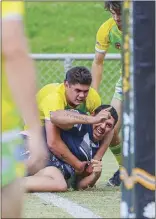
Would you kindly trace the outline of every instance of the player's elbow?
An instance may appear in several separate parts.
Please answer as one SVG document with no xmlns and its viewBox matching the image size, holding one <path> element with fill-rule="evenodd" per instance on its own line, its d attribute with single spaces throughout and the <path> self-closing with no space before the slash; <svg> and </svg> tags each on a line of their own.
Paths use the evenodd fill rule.
<svg viewBox="0 0 156 219">
<path fill-rule="evenodd" d="M 60 149 L 59 144 L 57 140 L 58 139 L 52 139 L 54 140 L 50 139 L 47 139 L 47 144 L 49 149 L 52 153 L 58 157 L 62 156 L 61 155 L 61 147 Z"/>
<path fill-rule="evenodd" d="M 97 65 L 103 65 L 104 59 L 104 54 L 98 53 L 97 52 L 94 59 L 94 63 Z"/>
<path fill-rule="evenodd" d="M 95 58 L 94 60 L 94 64 L 98 66 L 102 66 L 103 64 L 103 59 Z"/>
</svg>

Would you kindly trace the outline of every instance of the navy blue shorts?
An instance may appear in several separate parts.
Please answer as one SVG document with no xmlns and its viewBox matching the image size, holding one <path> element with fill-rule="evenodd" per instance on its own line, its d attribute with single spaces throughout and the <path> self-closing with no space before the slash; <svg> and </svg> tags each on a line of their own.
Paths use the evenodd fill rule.
<svg viewBox="0 0 156 219">
<path fill-rule="evenodd" d="M 58 158 L 53 154 L 51 154 L 53 153 L 49 151 L 50 157 L 48 161 L 46 166 L 53 166 L 59 169 L 62 173 L 65 179 L 67 180 L 73 176 L 75 175 L 75 171 L 73 167 L 70 165 L 66 163 Z"/>
<path fill-rule="evenodd" d="M 53 166 L 59 169 L 63 175 L 66 181 L 67 180 L 69 179 L 75 175 L 75 171 L 73 167 L 55 156 L 49 149 L 48 147 L 49 155 L 49 160 L 48 158 L 46 167 L 51 166 Z M 23 158 L 23 160 L 25 160 L 29 158 L 29 152 L 27 150 L 27 137 L 26 135 L 22 135 L 22 136 L 24 140 L 25 150 L 21 155 Z M 28 176 L 30 176 L 29 172 L 27 175 Z"/>
</svg>

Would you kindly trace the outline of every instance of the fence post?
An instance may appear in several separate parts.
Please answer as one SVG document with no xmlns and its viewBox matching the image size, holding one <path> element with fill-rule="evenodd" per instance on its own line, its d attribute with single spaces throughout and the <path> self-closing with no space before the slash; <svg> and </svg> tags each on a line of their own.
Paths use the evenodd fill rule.
<svg viewBox="0 0 156 219">
<path fill-rule="evenodd" d="M 66 59 L 65 57 L 64 64 L 64 72 L 66 73 L 72 66 L 72 64 L 73 60 L 71 58 L 67 57 Z"/>
</svg>

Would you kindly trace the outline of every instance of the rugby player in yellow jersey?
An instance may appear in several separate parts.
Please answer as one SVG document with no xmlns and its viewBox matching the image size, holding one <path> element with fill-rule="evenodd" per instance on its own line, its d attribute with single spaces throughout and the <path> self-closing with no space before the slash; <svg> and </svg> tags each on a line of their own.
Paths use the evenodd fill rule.
<svg viewBox="0 0 156 219">
<path fill-rule="evenodd" d="M 111 13 L 112 17 L 102 24 L 97 32 L 95 50 L 95 57 L 92 66 L 92 75 L 93 79 L 92 86 L 98 91 L 99 86 L 102 79 L 103 68 L 103 64 L 105 56 L 110 45 L 114 47 L 120 52 L 121 48 L 122 38 L 121 14 L 122 1 L 105 1 L 105 9 L 107 10 Z M 116 158 L 120 167 L 121 163 L 121 144 L 120 146 L 121 140 L 119 134 L 119 133 L 121 126 L 121 117 L 122 95 L 122 78 L 120 75 L 120 78 L 116 85 L 115 92 L 113 98 L 111 102 L 111 105 L 117 110 L 119 118 L 118 122 L 115 127 L 114 137 L 113 138 L 111 143 L 110 148 Z M 119 169 L 114 175 L 113 177 L 109 179 L 107 185 L 114 186 L 120 186 Z"/>
<path fill-rule="evenodd" d="M 38 92 L 37 97 L 38 105 L 40 113 L 40 118 L 45 127 L 48 147 L 50 148 L 53 153 L 68 163 L 72 166 L 78 171 L 83 172 L 86 162 L 81 162 L 74 156 L 63 142 L 59 144 L 57 143 L 62 141 L 57 141 L 57 139 L 52 137 L 56 134 L 50 119 L 50 113 L 51 111 L 71 109 L 77 109 L 81 111 L 81 112 L 92 113 L 97 107 L 101 105 L 101 100 L 99 95 L 94 89 L 90 87 L 92 81 L 92 77 L 90 71 L 86 68 L 82 66 L 77 66 L 79 67 L 74 67 L 67 71 L 66 76 L 64 83 L 58 84 L 49 84 L 44 87 Z"/>
<path fill-rule="evenodd" d="M 30 128 L 29 150 L 31 154 L 31 158 L 28 162 L 29 172 L 35 173 L 44 167 L 47 154 L 42 133 L 35 97 L 36 92 L 35 81 L 35 71 L 33 63 L 28 54 L 26 39 L 24 33 L 22 19 L 24 10 L 23 5 L 23 1 L 2 1 L 2 98 L 2 155 L 1 159 L 2 169 L 2 205 L 1 212 L 2 218 L 20 218 L 21 214 L 23 199 L 23 192 L 24 194 L 23 180 L 19 180 L 25 173 L 25 168 L 20 158 L 20 152 L 22 148 L 22 141 L 19 134 L 20 124 L 20 117 L 16 109 L 12 96 L 14 99 L 22 116 Z"/>
<path fill-rule="evenodd" d="M 70 109 L 76 109 L 81 112 L 88 113 L 92 113 L 97 107 L 101 105 L 101 100 L 99 95 L 94 89 L 90 87 L 92 81 L 92 77 L 90 72 L 87 68 L 79 66 L 78 67 L 74 67 L 67 71 L 66 76 L 64 83 L 59 84 L 53 83 L 55 84 L 49 84 L 45 86 L 38 92 L 37 97 L 38 105 L 40 113 L 40 118 L 45 129 L 48 147 L 50 151 L 72 166 L 76 171 L 82 173 L 85 167 L 86 162 L 82 162 L 72 154 L 68 148 L 61 139 L 60 134 L 59 136 L 56 132 L 57 127 L 49 120 L 51 119 L 50 112 L 58 110 L 62 110 L 62 118 L 65 117 L 64 120 L 66 119 L 66 115 L 65 110 Z M 80 120 L 83 119 L 81 114 L 80 116 L 79 114 Z M 109 111 L 106 116 L 106 118 L 109 114 Z M 75 115 L 73 111 L 73 118 Z M 63 128 L 62 124 L 60 128 Z M 71 113 L 72 115 L 72 110 Z"/>
</svg>

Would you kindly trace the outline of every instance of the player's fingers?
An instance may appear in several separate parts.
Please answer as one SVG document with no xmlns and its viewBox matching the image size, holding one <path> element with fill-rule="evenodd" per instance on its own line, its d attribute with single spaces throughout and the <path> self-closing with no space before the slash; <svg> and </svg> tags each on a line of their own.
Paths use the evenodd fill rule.
<svg viewBox="0 0 156 219">
<path fill-rule="evenodd" d="M 106 109 L 104 110 L 106 111 L 110 111 L 112 108 L 112 106 L 111 106 Z"/>
<path fill-rule="evenodd" d="M 97 162 L 99 163 L 92 163 L 92 167 L 101 166 L 102 166 L 102 162 Z"/>
<path fill-rule="evenodd" d="M 104 118 L 109 119 L 111 117 L 111 113 L 108 111 L 104 110 L 101 114 Z"/>
<path fill-rule="evenodd" d="M 100 161 L 93 159 L 91 161 L 92 164 L 98 164 Z"/>
<path fill-rule="evenodd" d="M 93 172 L 101 172 L 102 168 L 93 168 Z"/>
</svg>

